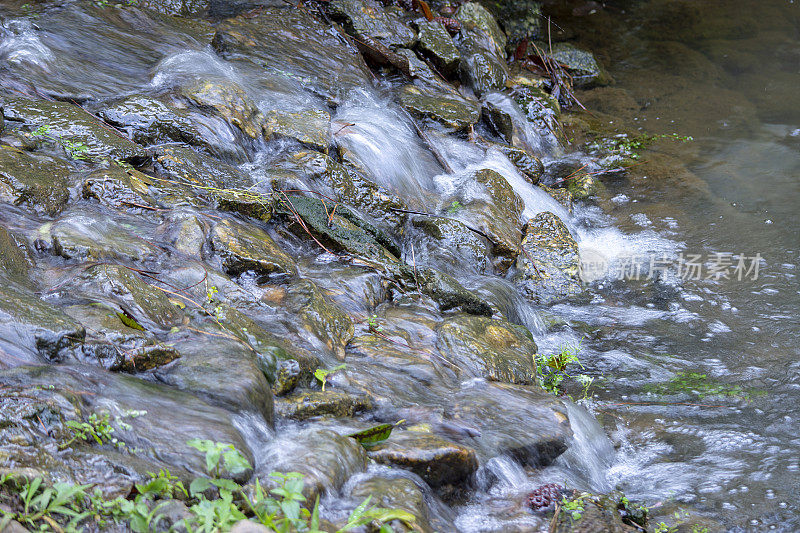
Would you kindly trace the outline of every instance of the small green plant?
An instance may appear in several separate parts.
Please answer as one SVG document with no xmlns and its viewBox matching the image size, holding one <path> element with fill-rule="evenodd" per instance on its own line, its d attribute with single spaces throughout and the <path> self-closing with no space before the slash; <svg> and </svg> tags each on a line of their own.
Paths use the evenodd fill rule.
<svg viewBox="0 0 800 533">
<path fill-rule="evenodd" d="M 589 495 L 585 494 L 574 499 L 569 500 L 566 496 L 562 497 L 561 506 L 561 511 L 568 513 L 573 522 L 581 519 L 584 511 L 583 500 Z"/>
<path fill-rule="evenodd" d="M 72 435 L 70 439 L 60 445 L 60 449 L 65 449 L 77 440 L 86 441 L 92 440 L 101 445 L 107 442 L 111 442 L 119 447 L 124 447 L 124 443 L 120 442 L 113 436 L 114 430 L 110 423 L 110 414 L 104 413 L 102 417 L 98 417 L 96 413 L 92 413 L 85 422 L 73 420 L 69 420 L 65 422 L 65 426 L 70 429 Z"/>
<path fill-rule="evenodd" d="M 582 394 L 581 399 L 587 399 L 590 386 L 594 382 L 594 378 L 582 373 L 573 375 L 568 372 L 568 368 L 572 365 L 577 365 L 584 368 L 578 356 L 582 350 L 582 340 L 575 345 L 565 344 L 560 346 L 558 352 L 551 354 L 536 354 L 535 359 L 537 371 L 541 378 L 543 388 L 553 394 L 561 394 L 561 383 L 567 378 L 572 379 L 582 386 Z"/>
<path fill-rule="evenodd" d="M 451 203 L 451 205 L 447 208 L 446 213 L 449 214 L 454 214 L 460 210 L 464 207 L 458 200 L 456 200 Z"/>
<path fill-rule="evenodd" d="M 633 159 L 637 159 L 641 156 L 638 152 L 660 140 L 672 140 L 678 142 L 689 142 L 695 140 L 690 136 L 681 136 L 676 133 L 671 134 L 649 135 L 645 134 L 634 136 L 629 136 L 626 134 L 620 134 L 612 137 L 601 139 L 590 144 L 588 148 L 593 149 L 602 150 Z"/>
<path fill-rule="evenodd" d="M 369 331 L 375 333 L 379 333 L 383 331 L 383 327 L 378 324 L 378 319 L 377 315 L 373 315 L 367 318 L 367 325 Z"/>
<path fill-rule="evenodd" d="M 328 376 L 345 368 L 346 368 L 346 364 L 342 364 L 330 369 L 325 369 L 319 368 L 314 371 L 314 376 L 321 384 L 322 391 L 324 391 L 327 383 Z"/>
<path fill-rule="evenodd" d="M 677 526 L 669 526 L 663 521 L 655 525 L 654 529 L 654 533 L 677 533 Z"/>
<path fill-rule="evenodd" d="M 231 444 L 220 443 L 205 439 L 192 439 L 186 443 L 192 447 L 205 454 L 206 468 L 209 473 L 216 478 L 220 477 L 221 473 L 225 471 L 235 475 L 245 471 L 251 467 L 247 459 Z"/>
<path fill-rule="evenodd" d="M 91 159 L 89 152 L 89 148 L 84 142 L 76 141 L 62 137 L 57 137 L 51 134 L 51 127 L 48 123 L 40 126 L 30 134 L 33 136 L 45 138 L 58 143 L 73 160 L 88 161 Z"/>
</svg>

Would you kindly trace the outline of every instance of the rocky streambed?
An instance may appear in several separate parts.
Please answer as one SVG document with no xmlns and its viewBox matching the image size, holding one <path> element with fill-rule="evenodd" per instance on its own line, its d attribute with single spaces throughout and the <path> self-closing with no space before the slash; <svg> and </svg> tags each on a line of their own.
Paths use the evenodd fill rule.
<svg viewBox="0 0 800 533">
<path fill-rule="evenodd" d="M 307 508 L 318 497 L 324 530 L 336 531 L 366 497 L 382 508 L 402 509 L 411 519 L 389 521 L 397 531 L 636 531 L 647 525 L 639 510 L 599 476 L 611 465 L 614 447 L 592 416 L 569 398 L 591 397 L 591 378 L 569 357 L 585 332 L 595 338 L 609 332 L 574 317 L 559 317 L 562 306 L 598 303 L 596 289 L 580 277 L 581 255 L 600 247 L 611 258 L 622 247 L 666 251 L 664 240 L 636 241 L 610 226 L 603 214 L 613 204 L 602 179 L 620 180 L 631 152 L 596 147 L 589 158 L 581 141 L 612 138 L 619 133 L 568 113 L 566 87 L 590 89 L 610 81 L 592 54 L 562 41 L 535 56 L 547 35 L 536 2 L 392 5 L 368 0 L 334 0 L 324 3 L 140 0 L 133 2 L 9 2 L 0 7 L 0 96 L 2 104 L 0 143 L 0 474 L 10 476 L 0 495 L 3 513 L 21 512 L 16 489 L 24 480 L 89 485 L 107 498 L 134 498 L 151 474 L 166 469 L 187 485 L 210 468 L 192 439 L 233 445 L 250 466 L 227 475 L 243 486 L 274 486 L 273 472 L 302 474 Z M 171 505 L 156 527 L 180 529 L 196 499 L 158 497 Z M 395 426 L 388 439 L 369 447 L 348 436 L 384 423 Z M 77 525 L 90 530 L 134 527 L 95 512 Z M 717 523 L 683 509 L 674 527 L 720 528 Z M 531 59 L 555 61 L 571 81 L 562 87 Z M 560 481 L 563 498 L 530 495 L 547 481 Z M 38 518 L 25 527 L 67 527 Z M 655 281 L 642 287 L 647 295 L 664 289 Z M 93 428 L 76 439 L 80 422 Z M 219 520 L 209 531 L 234 524 Z"/>
</svg>

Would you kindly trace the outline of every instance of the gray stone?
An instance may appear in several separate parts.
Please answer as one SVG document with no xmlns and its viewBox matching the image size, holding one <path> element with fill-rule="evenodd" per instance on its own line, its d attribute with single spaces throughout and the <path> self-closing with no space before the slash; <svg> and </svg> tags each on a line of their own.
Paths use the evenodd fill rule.
<svg viewBox="0 0 800 533">
<path fill-rule="evenodd" d="M 70 167 L 64 162 L 45 156 L 35 156 L 21 150 L 8 146 L 0 146 L 0 200 L 11 203 L 29 205 L 37 212 L 52 216 L 58 214 L 69 199 L 68 183 L 67 179 L 71 171 Z"/>
</svg>

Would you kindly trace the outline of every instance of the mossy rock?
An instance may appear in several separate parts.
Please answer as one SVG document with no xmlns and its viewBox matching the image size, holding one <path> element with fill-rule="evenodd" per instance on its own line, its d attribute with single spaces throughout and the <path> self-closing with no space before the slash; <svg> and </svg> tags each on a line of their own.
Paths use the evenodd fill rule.
<svg viewBox="0 0 800 533">
<path fill-rule="evenodd" d="M 116 134 L 113 130 L 86 111 L 76 105 L 57 101 L 32 100 L 24 97 L 5 98 L 3 109 L 4 116 L 8 120 L 24 122 L 33 131 L 42 128 L 46 129 L 46 138 L 60 139 L 62 144 L 73 157 L 83 157 L 91 159 L 98 159 L 105 156 L 124 161 L 143 162 L 150 158 L 150 154 L 142 147 L 123 136 Z M 86 150 L 80 150 L 81 145 Z"/>
<path fill-rule="evenodd" d="M 371 399 L 367 396 L 356 396 L 348 393 L 330 390 L 325 391 L 296 391 L 277 400 L 276 405 L 277 415 L 286 418 L 301 420 L 317 417 L 352 417 L 361 412 L 372 409 Z"/>
<path fill-rule="evenodd" d="M 71 169 L 66 163 L 46 156 L 36 156 L 24 151 L 8 146 L 0 146 L 0 200 L 15 204 L 22 204 L 30 206 L 34 211 L 51 216 L 58 214 L 69 200 L 68 181 Z"/>
<path fill-rule="evenodd" d="M 411 222 L 413 226 L 422 230 L 425 234 L 439 242 L 442 247 L 457 253 L 480 271 L 485 271 L 492 265 L 489 258 L 490 252 L 490 245 L 486 238 L 477 234 L 460 221 L 449 218 L 438 217 L 414 216 Z"/>
<path fill-rule="evenodd" d="M 11 280 L 23 286 L 31 285 L 28 275 L 29 269 L 33 262 L 28 253 L 27 246 L 19 246 L 23 241 L 5 228 L 5 227 L 0 226 L 0 256 L 0 279 Z"/>
<path fill-rule="evenodd" d="M 460 53 L 453 39 L 443 24 L 433 21 L 422 20 L 417 23 L 419 38 L 418 48 L 421 53 L 431 59 L 436 68 L 442 73 L 447 75 L 455 72 L 460 62 Z"/>
<path fill-rule="evenodd" d="M 521 384 L 537 384 L 537 375 L 535 357 L 538 349 L 529 331 L 523 326 L 515 325 L 505 321 L 476 316 L 459 316 L 445 320 L 438 328 L 437 348 L 447 360 L 467 374 L 496 381 Z"/>
<path fill-rule="evenodd" d="M 113 209 L 137 213 L 158 206 L 158 202 L 151 192 L 151 186 L 158 183 L 150 177 L 132 168 L 127 168 L 120 166 L 113 162 L 108 162 L 105 168 L 98 169 L 89 174 L 83 181 L 82 192 L 83 199 L 93 199 L 104 205 Z"/>
<path fill-rule="evenodd" d="M 521 248 L 523 252 L 517 257 L 516 266 L 518 272 L 514 281 L 521 286 L 525 294 L 536 303 L 548 304 L 565 299 L 582 291 L 581 281 L 579 275 L 580 261 L 578 245 L 563 222 L 554 213 L 544 212 L 530 220 L 526 226 Z"/>
<path fill-rule="evenodd" d="M 345 22 L 345 28 L 357 38 L 377 41 L 390 48 L 409 47 L 413 45 L 416 40 L 416 35 L 395 13 L 385 8 L 374 0 L 334 0 L 329 3 L 329 8 L 332 14 Z"/>
<path fill-rule="evenodd" d="M 330 122 L 331 118 L 328 112 L 316 109 L 311 109 L 300 112 L 292 113 L 274 110 L 267 113 L 264 124 L 264 131 L 267 139 L 280 138 L 288 138 L 293 139 L 310 148 L 321 151 L 326 152 L 331 141 Z"/>
<path fill-rule="evenodd" d="M 264 118 L 258 108 L 248 97 L 244 90 L 233 81 L 223 78 L 208 78 L 181 87 L 181 94 L 193 104 L 201 108 L 208 108 L 213 109 L 230 124 L 236 127 L 248 137 L 255 139 L 261 137 L 264 126 Z"/>
<path fill-rule="evenodd" d="M 187 147 L 177 146 L 157 148 L 156 155 L 156 175 L 162 178 L 199 187 L 201 191 L 212 193 L 217 189 L 244 188 L 252 186 L 252 180 L 237 168 Z M 168 182 L 160 186 L 168 185 Z"/>
<path fill-rule="evenodd" d="M 509 77 L 508 69 L 505 61 L 501 55 L 487 49 L 480 38 L 474 35 L 467 35 L 460 43 L 461 58 L 460 69 L 464 82 L 470 85 L 477 95 L 481 96 L 490 92 L 504 90 Z"/>
<path fill-rule="evenodd" d="M 370 497 L 373 504 L 383 508 L 404 510 L 415 517 L 414 529 L 410 529 L 405 525 L 397 521 L 392 522 L 390 526 L 394 532 L 418 531 L 422 533 L 432 533 L 436 531 L 446 531 L 447 524 L 434 528 L 429 521 L 431 516 L 436 516 L 429 511 L 424 491 L 413 481 L 405 477 L 383 477 L 387 474 L 373 475 L 359 481 L 352 486 L 349 496 L 357 502 L 361 502 Z"/>
<path fill-rule="evenodd" d="M 262 274 L 276 274 L 295 275 L 297 270 L 293 260 L 280 248 L 264 230 L 254 225 L 241 223 L 230 220 L 220 220 L 213 228 L 211 234 L 211 242 L 214 250 L 222 259 L 223 268 L 230 274 L 236 274 L 249 270 L 253 270 Z"/>
<path fill-rule="evenodd" d="M 473 449 L 447 440 L 431 433 L 394 430 L 388 440 L 368 450 L 368 457 L 379 463 L 412 471 L 433 487 L 451 484 L 460 484 L 466 482 L 478 467 L 477 455 Z"/>
<path fill-rule="evenodd" d="M 493 15 L 485 8 L 481 4 L 474 2 L 468 2 L 460 6 L 455 16 L 465 30 L 477 31 L 490 38 L 494 48 L 493 52 L 501 57 L 504 53 L 507 41 L 506 36 L 499 26 Z"/>
<path fill-rule="evenodd" d="M 448 128 L 455 130 L 462 130 L 476 123 L 480 118 L 480 107 L 455 93 L 444 92 L 431 88 L 420 87 L 413 85 L 407 85 L 399 90 L 398 99 L 401 105 L 415 116 L 432 120 Z"/>
<path fill-rule="evenodd" d="M 344 359 L 344 348 L 353 337 L 354 333 L 354 324 L 349 315 L 339 306 L 326 297 L 322 290 L 312 281 L 303 279 L 295 282 L 288 288 L 288 301 L 286 305 L 291 309 L 301 321 L 306 330 L 323 343 L 330 351 L 340 359 Z"/>
</svg>

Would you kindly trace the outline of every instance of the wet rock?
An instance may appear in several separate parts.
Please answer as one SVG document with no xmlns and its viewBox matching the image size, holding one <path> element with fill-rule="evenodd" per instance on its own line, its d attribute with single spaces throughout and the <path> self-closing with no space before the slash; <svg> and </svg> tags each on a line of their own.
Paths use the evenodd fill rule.
<svg viewBox="0 0 800 533">
<path fill-rule="evenodd" d="M 264 127 L 265 134 L 268 139 L 275 138 L 291 138 L 310 148 L 326 152 L 331 141 L 330 122 L 330 114 L 323 110 L 311 109 L 302 112 L 292 113 L 281 111 L 271 111 L 266 116 Z"/>
<path fill-rule="evenodd" d="M 497 383 L 473 383 L 456 393 L 445 411 L 444 427 L 454 428 L 451 437 L 456 441 L 475 448 L 482 461 L 506 452 L 524 464 L 535 466 L 546 466 L 567 449 L 572 433 L 564 407 L 558 399 L 537 388 Z"/>
<path fill-rule="evenodd" d="M 460 43 L 461 59 L 460 68 L 464 81 L 471 86 L 475 93 L 480 96 L 488 92 L 502 90 L 505 86 L 508 79 L 507 65 L 501 55 L 489 50 L 490 46 L 485 45 L 489 38 L 482 39 L 474 35 L 467 35 Z"/>
<path fill-rule="evenodd" d="M 99 305 L 76 305 L 65 308 L 64 312 L 80 323 L 88 332 L 86 342 L 81 348 L 82 360 L 95 364 L 109 370 L 132 372 L 140 372 L 150 370 L 167 364 L 181 356 L 173 346 L 159 342 L 147 333 L 136 323 L 115 308 Z"/>
<path fill-rule="evenodd" d="M 301 369 L 298 361 L 291 359 L 278 362 L 276 372 L 276 378 L 272 388 L 275 396 L 283 396 L 293 391 L 299 384 L 301 377 Z"/>
<path fill-rule="evenodd" d="M 332 189 L 337 200 L 345 204 L 356 208 L 379 221 L 384 221 L 392 228 L 400 228 L 407 217 L 401 210 L 406 210 L 407 206 L 399 197 L 387 191 L 365 177 L 358 171 L 348 166 L 338 163 L 324 154 L 313 152 L 299 152 L 292 157 L 292 163 L 308 175 L 322 181 Z"/>
<path fill-rule="evenodd" d="M 172 180 L 205 187 L 216 188 L 244 188 L 252 185 L 252 180 L 238 169 L 223 162 L 185 147 L 174 146 L 158 148 L 156 158 L 157 162 L 156 169 L 159 176 Z M 221 195 L 223 191 L 211 191 Z"/>
<path fill-rule="evenodd" d="M 181 87 L 181 94 L 192 103 L 200 108 L 209 108 L 214 110 L 229 123 L 238 128 L 248 137 L 255 139 L 261 136 L 264 125 L 264 117 L 254 103 L 250 101 L 244 90 L 233 81 L 223 78 L 212 78 L 198 81 Z"/>
<path fill-rule="evenodd" d="M 474 450 L 439 437 L 430 433 L 410 431 L 399 431 L 395 430 L 387 441 L 369 449 L 368 456 L 376 462 L 412 471 L 433 487 L 451 484 L 464 483 L 478 468 L 478 461 Z"/>
<path fill-rule="evenodd" d="M 518 0 L 508 1 L 490 0 L 483 2 L 492 12 L 502 24 L 508 39 L 509 49 L 513 44 L 525 39 L 533 41 L 547 36 L 542 30 L 541 9 L 541 2 L 533 0 Z"/>
<path fill-rule="evenodd" d="M 270 533 L 270 530 L 265 526 L 259 523 L 257 523 L 251 520 L 244 519 L 234 524 L 232 528 L 230 529 L 230 533 Z"/>
<path fill-rule="evenodd" d="M 73 292 L 77 290 L 82 294 L 113 306 L 129 320 L 147 330 L 169 330 L 182 324 L 184 315 L 170 300 L 166 293 L 147 283 L 137 273 L 123 266 L 107 264 L 100 264 L 87 269 L 60 290 Z"/>
<path fill-rule="evenodd" d="M 611 533 L 631 533 L 644 529 L 630 525 L 623 522 L 622 517 L 618 509 L 618 502 L 607 496 L 591 495 L 583 492 L 579 501 L 583 509 L 578 520 L 573 519 L 570 513 L 561 511 L 552 530 L 559 533 L 587 533 L 601 531 Z"/>
<path fill-rule="evenodd" d="M 150 187 L 154 182 L 150 177 L 132 168 L 126 168 L 110 162 L 106 167 L 92 172 L 83 180 L 82 195 L 84 199 L 93 199 L 106 206 L 115 209 L 128 211 L 136 213 L 159 204 L 151 193 Z"/>
<path fill-rule="evenodd" d="M 478 106 L 455 93 L 441 91 L 431 88 L 418 87 L 413 85 L 408 85 L 399 90 L 398 99 L 401 105 L 415 116 L 432 120 L 448 128 L 462 130 L 476 123 L 480 117 L 480 111 Z"/>
<path fill-rule="evenodd" d="M 348 478 L 366 468 L 367 456 L 362 446 L 353 439 L 339 435 L 329 430 L 307 429 L 305 430 L 284 432 L 268 444 L 261 457 L 261 464 L 256 473 L 262 485 L 269 486 L 273 482 L 268 479 L 268 473 L 275 471 L 284 473 L 289 472 L 299 472 L 305 475 L 304 495 L 311 501 L 325 490 L 338 490 Z"/>
<path fill-rule="evenodd" d="M 430 297 L 439 305 L 441 310 L 460 309 L 467 313 L 479 315 L 491 316 L 492 312 L 491 306 L 477 295 L 463 287 L 456 279 L 447 274 L 432 268 L 419 266 L 415 267 L 403 263 L 401 271 L 406 281 L 415 284 L 420 292 Z"/>
<path fill-rule="evenodd" d="M 334 102 L 352 89 L 369 85 L 370 74 L 361 56 L 343 43 L 338 35 L 323 23 L 299 10 L 266 7 L 253 16 L 241 16 L 222 22 L 218 27 L 212 45 L 225 59 L 247 59 L 269 71 L 282 73 L 313 92 Z"/>
<path fill-rule="evenodd" d="M 423 20 L 417 23 L 419 38 L 418 48 L 425 55 L 430 58 L 437 69 L 441 72 L 446 75 L 454 73 L 459 65 L 460 57 L 460 53 L 448 31 L 440 22 Z"/>
<path fill-rule="evenodd" d="M 338 251 L 343 250 L 376 263 L 382 267 L 396 271 L 398 262 L 397 256 L 385 246 L 394 247 L 387 237 L 376 228 L 353 213 L 349 208 L 339 205 L 334 213 L 331 208 L 319 199 L 289 195 L 277 206 L 276 211 L 291 220 L 298 216 L 304 221 L 307 229 L 324 244 Z M 295 229 L 300 235 L 306 235 L 304 229 Z"/>
<path fill-rule="evenodd" d="M 491 239 L 498 268 L 502 271 L 508 268 L 517 254 L 522 236 L 520 219 L 524 206 L 521 199 L 501 174 L 489 169 L 483 169 L 474 173 L 471 177 L 484 191 L 486 196 L 473 194 L 473 187 L 465 187 L 458 191 L 458 198 L 463 207 L 457 210 L 453 217 L 472 227 L 481 231 Z"/>
<path fill-rule="evenodd" d="M 7 230 L 2 226 L 0 226 L 0 255 L 0 279 L 11 280 L 21 285 L 25 286 L 29 285 L 28 270 L 32 263 L 25 247 L 19 245 L 23 241 Z"/>
<path fill-rule="evenodd" d="M 44 392 L 65 398 L 85 417 L 92 413 L 99 414 L 108 413 L 115 428 L 113 435 L 129 450 L 134 450 L 137 460 L 150 462 L 149 467 L 155 471 L 166 465 L 174 473 L 188 472 L 196 477 L 206 473 L 205 458 L 203 454 L 185 444 L 189 439 L 198 438 L 232 444 L 252 462 L 252 455 L 238 431 L 232 426 L 230 413 L 208 404 L 194 396 L 174 389 L 121 374 L 114 374 L 95 367 L 83 365 L 62 365 L 60 366 L 21 367 L 0 373 L 0 384 L 6 387 L 53 388 Z M 234 477 L 240 481 L 246 480 L 251 472 L 244 472 Z M 133 411 L 146 411 L 146 414 L 134 417 L 128 415 Z M 88 450 L 101 450 L 88 444 Z M 125 424 L 117 424 L 116 419 L 124 420 Z M 73 443 L 72 448 L 82 447 Z"/>
<path fill-rule="evenodd" d="M 38 212 L 51 216 L 58 214 L 69 199 L 68 183 L 67 178 L 71 171 L 69 166 L 63 162 L 46 156 L 35 156 L 21 150 L 7 146 L 0 146 L 0 200 L 19 205 L 24 204 L 28 205 Z"/>
<path fill-rule="evenodd" d="M 305 329 L 324 344 L 328 349 L 340 359 L 344 359 L 344 348 L 353 337 L 354 331 L 353 321 L 347 313 L 325 296 L 322 290 L 313 281 L 302 279 L 292 284 L 288 291 L 288 301 L 284 304 L 300 318 Z"/>
<path fill-rule="evenodd" d="M 544 171 L 544 166 L 539 158 L 530 154 L 525 150 L 511 146 L 502 146 L 498 148 L 514 165 L 521 173 L 526 178 L 528 182 L 535 185 L 538 184 Z"/>
<path fill-rule="evenodd" d="M 85 261 L 115 259 L 134 261 L 142 261 L 154 259 L 162 254 L 160 250 L 146 240 L 136 235 L 136 230 L 124 219 L 117 221 L 109 216 L 84 210 L 75 210 L 68 213 L 58 221 L 42 225 L 39 230 L 39 239 L 52 242 L 53 251 L 64 258 Z"/>
<path fill-rule="evenodd" d="M 571 74 L 575 87 L 589 87 L 599 85 L 608 85 L 611 81 L 610 75 L 608 75 L 590 52 L 580 49 L 569 43 L 557 43 L 553 48 L 551 55 L 553 59 L 563 65 Z"/>
<path fill-rule="evenodd" d="M 494 48 L 492 51 L 502 58 L 506 46 L 507 38 L 490 12 L 484 8 L 481 4 L 474 2 L 468 2 L 460 6 L 455 16 L 465 30 L 480 32 L 489 38 Z"/>
<path fill-rule="evenodd" d="M 136 5 L 147 8 L 166 15 L 185 17 L 202 15 L 206 13 L 208 9 L 208 0 L 140 0 Z"/>
<path fill-rule="evenodd" d="M 393 509 L 400 509 L 408 512 L 415 517 L 415 526 L 423 533 L 432 533 L 434 529 L 429 522 L 428 518 L 429 512 L 422 489 L 413 480 L 402 477 L 385 477 L 381 475 L 372 475 L 354 483 L 349 493 L 350 497 L 359 502 L 371 497 L 370 502 L 379 507 Z M 395 522 L 391 524 L 393 531 L 408 531 L 407 526 Z"/>
<path fill-rule="evenodd" d="M 220 220 L 211 231 L 211 242 L 215 251 L 222 259 L 223 268 L 229 273 L 236 274 L 249 270 L 254 270 L 263 274 L 270 274 L 274 273 L 290 275 L 295 275 L 297 271 L 293 261 L 269 236 L 266 232 L 257 226 L 236 222 L 232 220 Z"/>
<path fill-rule="evenodd" d="M 219 405 L 235 412 L 246 411 L 260 414 L 268 424 L 273 425 L 273 397 L 269 382 L 254 350 L 244 342 L 238 342 L 234 339 L 221 337 L 204 338 L 200 340 L 194 336 L 175 343 L 181 354 L 180 360 L 167 370 L 157 372 L 157 376 L 160 381 L 203 398 L 210 403 Z M 232 335 L 224 329 L 206 326 L 203 330 L 213 335 Z M 224 326 L 227 322 L 223 316 L 220 321 Z"/>
<path fill-rule="evenodd" d="M 372 408 L 372 402 L 368 396 L 357 396 L 343 392 L 327 390 L 325 391 L 297 391 L 276 401 L 276 412 L 278 416 L 298 420 L 304 420 L 315 417 L 352 417 L 359 413 Z"/>
<path fill-rule="evenodd" d="M 346 30 L 357 38 L 363 40 L 367 39 L 377 41 L 390 48 L 403 47 L 411 47 L 417 38 L 414 32 L 400 20 L 396 14 L 386 9 L 380 4 L 373 0 L 333 0 L 329 5 L 332 13 L 337 17 L 344 20 Z"/>
<path fill-rule="evenodd" d="M 57 308 L 43 301 L 31 291 L 4 279 L 0 285 L 0 320 L 5 326 L 0 329 L 0 368 L 13 367 L 22 364 L 41 362 L 40 357 L 50 361 L 61 361 L 67 358 L 71 352 L 79 346 L 85 337 L 85 330 L 80 324 Z"/>
<path fill-rule="evenodd" d="M 433 239 L 440 242 L 443 249 L 455 251 L 470 264 L 475 266 L 480 271 L 484 271 L 490 266 L 488 241 L 483 237 L 468 229 L 463 223 L 453 219 L 440 217 L 431 217 L 415 216 L 411 221 L 413 226 L 420 229 Z"/>
<path fill-rule="evenodd" d="M 573 207 L 573 201 L 572 196 L 567 189 L 563 189 L 551 188 L 541 183 L 537 185 L 566 209 L 570 213 L 572 213 Z"/>
<path fill-rule="evenodd" d="M 582 290 L 579 274 L 580 259 L 576 242 L 563 222 L 554 213 L 544 212 L 529 221 L 525 228 L 525 234 L 521 247 L 522 251 L 517 258 L 516 264 L 517 272 L 515 280 L 522 288 L 527 296 L 537 303 L 544 304 L 552 303 L 578 293 Z"/>
<path fill-rule="evenodd" d="M 588 174 L 579 174 L 571 177 L 566 183 L 566 188 L 572 197 L 577 200 L 585 199 L 595 195 L 598 191 L 601 185 L 599 183 L 594 177 Z"/>
<path fill-rule="evenodd" d="M 208 225 L 205 220 L 191 212 L 186 212 L 177 210 L 170 213 L 166 218 L 165 225 L 160 229 L 159 234 L 163 236 L 164 240 L 172 245 L 177 252 L 194 258 L 201 259 L 202 253 L 206 244 L 208 229 Z"/>
<path fill-rule="evenodd" d="M 538 349 L 529 331 L 523 326 L 515 325 L 502 320 L 473 316 L 457 316 L 442 323 L 438 330 L 437 347 L 444 357 L 468 374 L 496 381 L 521 384 L 537 384 L 535 357 Z"/>
<path fill-rule="evenodd" d="M 106 156 L 125 161 L 146 161 L 150 156 L 145 149 L 115 132 L 101 121 L 79 107 L 68 103 L 55 101 L 33 100 L 21 97 L 6 98 L 3 109 L 4 115 L 9 120 L 25 122 L 33 131 L 44 127 L 47 138 L 57 139 L 72 158 L 97 158 Z"/>
<path fill-rule="evenodd" d="M 128 133 L 136 143 L 147 145 L 175 142 L 180 142 L 203 148 L 214 154 L 225 155 L 232 155 L 230 145 L 214 130 L 222 127 L 229 138 L 234 135 L 221 120 L 216 124 L 210 125 L 208 119 L 200 120 L 187 110 L 170 106 L 160 100 L 142 95 L 133 95 L 103 107 L 97 114 L 106 122 Z"/>
</svg>

